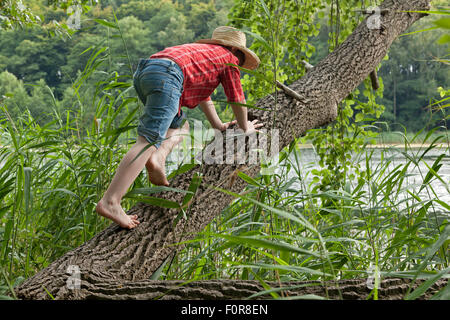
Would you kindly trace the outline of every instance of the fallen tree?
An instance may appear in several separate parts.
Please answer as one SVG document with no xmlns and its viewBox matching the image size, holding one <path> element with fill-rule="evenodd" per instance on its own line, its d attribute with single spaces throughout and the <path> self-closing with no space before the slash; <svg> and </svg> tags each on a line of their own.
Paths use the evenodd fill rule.
<svg viewBox="0 0 450 320">
<path fill-rule="evenodd" d="M 257 280 L 207 280 L 190 282 L 181 280 L 164 281 L 160 280 L 124 281 L 109 280 L 102 277 L 98 277 L 94 274 L 84 274 L 83 279 L 83 291 L 72 290 L 83 294 L 79 296 L 75 294 L 72 298 L 93 299 L 138 300 L 238 300 L 250 298 L 254 300 L 271 299 L 271 294 L 266 292 L 264 287 Z M 294 281 L 281 284 L 277 282 L 266 282 L 271 288 L 271 292 L 282 298 L 287 298 L 299 296 L 308 296 L 312 298 L 322 297 L 327 299 L 360 300 L 365 300 L 373 294 L 367 283 L 367 279 L 347 279 L 338 281 Z M 378 299 L 395 300 L 402 300 L 409 293 L 422 284 L 424 280 L 412 281 L 408 279 L 392 278 L 381 279 L 377 293 Z M 446 286 L 447 281 L 439 280 L 418 297 L 419 300 L 427 300 Z"/>
<path fill-rule="evenodd" d="M 59 299 L 114 298 L 148 298 L 157 297 L 166 292 L 175 290 L 179 283 L 148 280 L 167 258 L 183 248 L 179 242 L 191 239 L 217 216 L 235 198 L 214 188 L 219 187 L 238 193 L 243 191 L 246 185 L 245 181 L 235 177 L 238 170 L 253 177 L 259 173 L 260 165 L 216 164 L 202 163 L 172 178 L 170 186 L 187 191 L 193 180 L 199 182 L 194 195 L 189 202 L 187 219 L 179 218 L 179 208 L 166 209 L 139 202 L 127 214 L 137 214 L 141 223 L 136 229 L 124 230 L 115 225 L 110 226 L 79 247 L 70 251 L 24 282 L 16 291 L 18 297 L 24 299 L 46 299 L 53 297 Z M 350 94 L 366 77 L 374 71 L 386 54 L 393 41 L 424 14 L 404 11 L 419 10 L 429 10 L 429 0 L 387 0 L 381 6 L 381 25 L 379 29 L 368 28 L 367 17 L 343 43 L 299 80 L 288 87 L 296 93 L 295 98 L 288 94 L 278 94 L 277 105 L 273 109 L 274 99 L 272 94 L 257 102 L 259 108 L 249 111 L 249 120 L 256 118 L 265 123 L 271 123 L 272 116 L 276 113 L 275 129 L 279 129 L 279 149 L 283 148 L 308 130 L 328 124 L 337 118 L 337 104 Z M 182 204 L 185 193 L 166 191 L 156 196 Z M 79 276 L 79 282 L 75 289 L 67 284 L 73 279 L 74 265 Z M 238 286 L 239 281 L 218 281 L 225 286 Z M 206 289 L 212 282 L 205 281 L 195 284 Z M 223 293 L 223 298 L 233 298 Z M 202 298 L 214 298 L 205 294 Z M 183 295 L 184 299 L 195 297 Z"/>
</svg>

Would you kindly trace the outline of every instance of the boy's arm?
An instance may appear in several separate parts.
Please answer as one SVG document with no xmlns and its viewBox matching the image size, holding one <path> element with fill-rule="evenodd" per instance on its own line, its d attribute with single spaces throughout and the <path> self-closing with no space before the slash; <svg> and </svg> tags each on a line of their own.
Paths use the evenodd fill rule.
<svg viewBox="0 0 450 320">
<path fill-rule="evenodd" d="M 221 83 L 224 89 L 225 94 L 229 103 L 230 103 L 240 129 L 244 130 L 244 133 L 248 134 L 259 130 L 255 130 L 264 124 L 255 124 L 259 120 L 248 121 L 247 108 L 245 105 L 246 103 L 244 95 L 242 88 L 240 77 L 240 72 L 238 68 L 230 66 L 225 68 L 223 73 L 221 73 L 220 78 Z M 233 104 L 238 103 L 240 104 Z"/>
<path fill-rule="evenodd" d="M 247 107 L 240 105 L 232 104 L 231 102 L 232 109 L 236 117 L 238 125 L 244 132 L 245 134 L 249 134 L 259 130 L 256 129 L 259 128 L 263 126 L 263 123 L 257 123 L 259 119 L 256 119 L 252 121 L 248 121 Z M 240 104 L 246 104 L 245 100 L 239 103 L 242 103 Z"/>
<path fill-rule="evenodd" d="M 231 104 L 232 109 L 235 116 L 238 124 L 241 129 L 245 132 L 247 132 L 248 128 L 248 126 L 247 107 L 241 105 Z M 245 101 L 241 102 L 241 103 L 245 104 Z"/>
<path fill-rule="evenodd" d="M 204 112 L 206 117 L 211 124 L 212 128 L 217 129 L 221 131 L 225 130 L 232 124 L 236 123 L 236 120 L 230 122 L 224 123 L 222 123 L 222 122 L 218 115 L 213 102 L 210 100 L 205 100 L 201 102 L 200 101 L 199 106 L 203 112 Z"/>
<path fill-rule="evenodd" d="M 264 125 L 261 123 L 255 123 L 259 120 L 248 121 L 247 114 L 247 107 L 241 105 L 231 104 L 232 109 L 236 118 L 237 119 L 229 122 L 223 123 L 217 114 L 214 104 L 211 100 L 205 100 L 201 102 L 200 101 L 199 106 L 204 113 L 213 128 L 222 131 L 227 129 L 231 125 L 237 123 L 239 127 L 246 133 L 250 133 L 254 131 Z M 245 104 L 245 101 L 239 103 Z"/>
</svg>

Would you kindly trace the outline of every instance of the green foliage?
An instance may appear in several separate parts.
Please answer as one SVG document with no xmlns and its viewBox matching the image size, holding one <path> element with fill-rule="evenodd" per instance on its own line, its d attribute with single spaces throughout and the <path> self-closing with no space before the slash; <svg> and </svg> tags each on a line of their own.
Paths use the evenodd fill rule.
<svg viewBox="0 0 450 320">
<path fill-rule="evenodd" d="M 11 74 L 4 71 L 0 76 L 1 81 L 9 83 L 11 87 L 1 85 L 2 90 L 15 90 L 13 94 L 3 93 L 7 98 L 3 101 L 0 116 L 0 204 L 0 233 L 1 237 L 0 268 L 6 271 L 5 279 L 29 276 L 44 267 L 71 248 L 79 245 L 89 239 L 109 223 L 96 214 L 94 208 L 109 183 L 120 160 L 126 152 L 131 136 L 135 137 L 133 121 L 137 111 L 137 98 L 125 95 L 131 85 L 123 82 L 113 74 L 97 84 L 93 103 L 96 107 L 93 114 L 87 112 L 83 101 L 79 99 L 88 83 L 78 83 L 78 86 L 65 92 L 63 102 L 75 96 L 77 109 L 61 112 L 57 102 L 49 121 L 40 126 L 28 110 L 23 110 L 14 120 L 9 113 L 10 106 L 15 106 L 14 99 L 19 106 L 23 106 L 24 99 L 19 95 L 28 96 L 21 82 Z M 101 47 L 89 57 L 88 65 L 92 68 L 84 73 L 95 72 L 95 66 L 99 67 L 108 60 L 96 53 L 103 52 Z M 27 99 L 33 102 L 43 98 L 44 91 L 38 87 L 32 89 L 32 97 Z M 143 188 L 147 180 L 142 177 L 135 181 L 133 188 Z M 123 203 L 125 208 L 131 203 L 126 198 Z"/>
<path fill-rule="evenodd" d="M 50 27 L 45 25 L 44 11 L 43 8 L 52 10 L 60 9 L 60 11 L 64 10 L 64 14 L 69 20 L 74 18 L 74 14 L 82 13 L 82 12 L 86 13 L 91 9 L 93 5 L 97 4 L 99 0 L 14 0 L 4 0 L 0 2 L 0 30 L 21 29 L 38 26 L 43 27 L 41 26 Z M 59 23 L 58 21 L 50 19 L 51 23 L 51 28 L 53 28 L 52 34 L 69 35 L 73 34 L 73 30 L 71 30 L 70 23 Z M 55 18 L 54 10 L 48 15 Z M 57 16 L 61 18 L 61 15 Z"/>
<path fill-rule="evenodd" d="M 95 5 L 83 16 L 81 29 L 67 37 L 49 39 L 47 30 L 1 31 L 0 42 L 0 267 L 0 298 L 7 294 L 14 297 L 13 287 L 69 250 L 78 246 L 101 230 L 109 223 L 94 213 L 94 207 L 110 181 L 120 160 L 135 137 L 135 121 L 140 107 L 131 86 L 133 63 L 167 45 L 208 36 L 214 27 L 225 24 L 230 1 L 187 0 L 173 1 L 117 1 Z M 274 298 L 283 297 L 283 293 L 270 288 L 265 281 L 339 279 L 371 276 L 376 269 L 382 277 L 428 278 L 423 285 L 406 296 L 414 300 L 428 287 L 448 273 L 448 204 L 437 197 L 434 182 L 440 181 L 446 190 L 450 189 L 442 171 L 446 158 L 441 154 L 448 153 L 449 137 L 434 130 L 423 138 L 424 145 L 419 150 L 410 148 L 417 138 L 403 133 L 404 149 L 380 149 L 380 161 L 374 160 L 374 151 L 365 148 L 365 141 L 372 138 L 373 121 L 379 118 L 384 108 L 379 103 L 384 88 L 389 89 L 388 76 L 381 68 L 380 90 L 373 92 L 368 79 L 340 104 L 338 120 L 326 128 L 311 131 L 306 138 L 314 142 L 320 166 L 313 170 L 299 160 L 302 152 L 294 141 L 279 157 L 285 160 L 274 174 L 250 178 L 241 172 L 236 176 L 250 185 L 229 207 L 169 263 L 165 263 L 154 276 L 169 279 L 257 279 Z M 245 30 L 262 61 L 260 76 L 243 76 L 250 102 L 275 91 L 274 79 L 289 84 L 304 75 L 303 59 L 315 63 L 348 35 L 362 16 L 352 14 L 354 7 L 368 3 L 352 1 L 236 1 L 230 19 L 233 24 Z M 447 83 L 431 83 L 438 71 L 419 80 L 403 79 L 405 93 L 429 84 L 427 91 L 416 91 L 425 98 L 431 92 L 436 98 L 426 103 L 444 117 L 448 102 Z M 136 194 L 147 194 L 161 190 L 146 188 L 147 178 L 141 174 L 122 203 L 125 209 L 133 205 Z M 44 21 L 68 18 L 63 10 L 45 10 L 39 7 Z M 182 207 L 187 210 L 200 180 L 194 178 L 184 198 Z M 179 207 L 177 203 L 147 196 L 146 201 L 166 207 Z M 419 170 L 419 181 L 410 179 L 410 169 Z M 398 57 L 397 67 L 408 61 L 408 56 Z M 201 111 L 193 109 L 187 115 L 198 118 Z M 437 149 L 438 142 L 448 146 L 444 151 Z M 226 121 L 229 114 L 225 108 L 221 113 Z M 433 151 L 439 154 L 426 163 Z M 404 49 L 412 45 L 405 37 Z M 64 7 L 63 2 L 55 2 L 57 8 Z M 394 53 L 385 64 L 397 58 Z M 190 218 L 181 211 L 179 218 Z M 433 298 L 445 297 L 444 291 Z M 220 100 L 221 93 L 219 89 L 215 96 Z M 423 68 L 416 72 L 426 73 L 427 69 Z M 442 86 L 436 95 L 436 85 Z"/>
<path fill-rule="evenodd" d="M 44 121 L 49 121 L 51 118 L 50 114 L 55 106 L 53 105 L 52 94 L 49 90 L 50 90 L 42 78 L 27 91 L 22 80 L 18 80 L 15 76 L 7 71 L 4 72 L 0 73 L 0 104 L 7 106 L 11 114 L 17 115 L 22 114 L 28 110 L 33 117 L 37 117 Z"/>
<path fill-rule="evenodd" d="M 5 72 L 0 73 L 0 97 L 2 104 L 6 104 L 10 106 L 10 108 L 14 114 L 19 114 L 25 111 L 24 107 L 30 99 L 26 91 L 22 81 L 18 80 L 14 75 L 7 71 L 3 71 Z"/>
<path fill-rule="evenodd" d="M 449 138 L 441 135 L 436 139 L 424 138 L 423 145 L 415 149 L 411 148 L 414 140 L 405 137 L 404 148 L 360 149 L 355 156 L 362 164 L 360 179 L 354 182 L 350 181 L 345 187 L 318 192 L 308 167 L 317 164 L 304 162 L 303 154 L 309 151 L 299 148 L 293 142 L 292 151 L 284 150 L 281 156 L 284 160 L 274 175 L 251 178 L 240 172 L 238 178 L 250 183 L 244 193 L 236 194 L 221 190 L 237 199 L 211 224 L 193 240 L 187 241 L 188 247 L 175 257 L 171 264 L 160 270 L 160 276 L 166 279 L 187 279 L 198 280 L 224 278 L 265 281 L 296 281 L 333 279 L 383 277 L 425 278 L 424 285 L 404 295 L 408 299 L 416 299 L 427 288 L 438 280 L 448 276 L 448 249 L 450 232 L 448 220 L 449 205 L 434 196 L 438 193 L 447 197 L 450 193 L 435 190 L 433 180 L 445 180 L 446 172 L 439 171 L 447 161 L 444 157 L 448 150 Z M 443 187 L 450 191 L 448 181 L 443 181 Z M 438 143 L 445 143 L 445 149 L 439 149 Z M 375 290 L 367 298 L 376 298 Z M 272 288 L 264 286 L 268 291 Z M 411 172 L 416 172 L 412 178 Z"/>
<path fill-rule="evenodd" d="M 103 1 L 99 2 L 81 1 L 54 1 L 49 4 L 44 0 L 32 0 L 27 3 L 31 11 L 41 17 L 40 28 L 35 23 L 33 28 L 2 30 L 0 38 L 0 72 L 7 70 L 24 83 L 27 92 L 30 97 L 34 86 L 50 88 L 61 111 L 72 110 L 76 99 L 68 96 L 76 79 L 82 74 L 90 55 L 92 49 L 103 46 L 107 47 L 104 57 L 117 57 L 114 59 L 108 58 L 108 63 L 103 64 L 85 80 L 91 83 L 81 97 L 85 102 L 93 99 L 96 83 L 102 80 L 104 75 L 116 71 L 121 76 L 129 77 L 139 58 L 144 58 L 168 46 L 190 42 L 198 37 L 210 38 L 212 29 L 227 22 L 226 16 L 230 5 L 230 0 L 216 4 L 212 1 L 197 0 L 180 2 L 170 0 L 132 1 Z M 41 103 L 39 98 L 36 104 L 30 104 L 24 99 L 21 107 L 10 108 L 9 112 L 14 119 L 19 116 L 21 109 L 28 107 L 38 123 L 42 125 L 49 119 L 45 114 L 52 113 L 53 103 Z M 71 30 L 66 23 L 69 19 L 67 8 L 81 3 L 83 11 L 79 30 Z M 84 107 L 88 109 L 87 113 L 94 114 L 94 104 L 84 103 Z M 197 110 L 186 110 L 202 118 L 202 113 Z M 223 97 L 223 93 L 219 90 L 215 97 Z M 41 78 L 46 82 L 40 84 Z M 52 95 L 46 94 L 46 98 Z"/>
<path fill-rule="evenodd" d="M 445 253 L 448 248 L 448 205 L 438 199 L 431 183 L 432 179 L 442 180 L 448 191 L 448 183 L 438 173 L 448 148 L 449 138 L 435 130 L 422 139 L 423 145 L 417 150 L 410 148 L 416 142 L 417 134 L 410 138 L 403 134 L 405 150 L 388 148 L 379 150 L 381 160 L 374 159 L 374 150 L 366 149 L 367 140 L 375 137 L 373 121 L 379 119 L 385 108 L 376 102 L 376 98 L 382 98 L 383 81 L 380 77 L 380 89 L 375 93 L 368 79 L 339 105 L 339 116 L 336 122 L 323 129 L 311 130 L 305 138 L 313 142 L 318 158 L 318 169 L 310 170 L 299 158 L 302 153 L 294 141 L 288 150 L 283 150 L 279 158 L 286 159 L 275 174 L 251 178 L 240 172 L 237 176 L 250 184 L 245 193 L 233 194 L 239 200 L 232 203 L 219 218 L 195 239 L 188 242 L 189 246 L 159 273 L 167 279 L 210 279 L 227 277 L 258 280 L 275 299 L 281 296 L 264 282 L 268 280 L 278 281 L 357 277 L 364 278 L 374 276 L 430 277 L 422 286 L 408 294 L 407 298 L 416 299 L 427 288 L 448 273 L 448 258 Z M 282 10 L 283 1 L 246 1 L 236 3 L 231 20 L 254 35 L 251 48 L 259 54 L 263 62 L 261 75 L 255 78 L 246 77 L 246 90 L 251 90 L 250 99 L 254 101 L 274 90 L 272 79 L 287 79 L 286 74 L 293 72 L 285 62 L 289 57 L 290 50 L 281 55 L 286 42 L 272 41 L 282 37 L 275 32 L 277 24 L 283 25 L 276 9 Z M 328 50 L 331 50 L 351 32 L 358 20 L 348 14 L 352 3 L 339 1 L 339 7 L 329 7 Z M 426 174 L 419 169 L 421 181 L 413 185 L 408 177 L 410 171 L 418 169 L 426 154 L 435 148 L 438 141 L 447 146 L 431 165 L 425 165 L 429 170 Z M 288 21 L 293 18 L 285 11 L 282 20 Z M 378 298 L 376 287 L 368 298 Z M 443 99 L 434 104 L 441 107 L 446 103 Z M 440 89 L 443 98 L 447 92 Z"/>
<path fill-rule="evenodd" d="M 0 31 L 2 30 L 14 28 L 21 28 L 35 24 L 41 21 L 40 17 L 36 15 L 20 0 L 2 0 L 0 3 Z"/>
<path fill-rule="evenodd" d="M 245 75 L 242 81 L 248 102 L 252 105 L 258 99 L 274 91 L 276 81 L 289 84 L 303 76 L 306 71 L 301 60 L 308 60 L 315 51 L 314 47 L 308 43 L 308 38 L 317 35 L 321 24 L 314 20 L 314 14 L 324 8 L 321 0 L 304 2 L 294 1 L 278 1 L 248 0 L 246 1 L 236 1 L 229 17 L 232 24 L 246 32 L 253 40 L 250 47 L 259 57 L 261 61 L 258 73 L 263 75 L 269 81 L 263 82 L 258 78 Z"/>
<path fill-rule="evenodd" d="M 275 99 L 275 111 L 277 102 L 276 81 L 291 83 L 304 75 L 305 69 L 302 61 L 309 61 L 316 49 L 308 40 L 319 35 L 321 17 L 323 22 L 325 10 L 329 11 L 329 20 L 328 51 L 332 51 L 335 47 L 349 35 L 359 22 L 360 18 L 353 13 L 355 1 L 339 1 L 338 6 L 332 1 L 331 6 L 325 1 L 300 2 L 275 0 L 271 1 L 257 0 L 237 2 L 232 12 L 231 21 L 240 26 L 250 28 L 249 34 L 257 34 L 250 48 L 254 50 L 261 58 L 261 65 L 259 73 L 264 74 L 267 81 L 262 83 L 257 77 L 244 76 L 243 83 L 251 103 L 273 91 Z M 373 137 L 374 133 L 359 124 L 379 118 L 385 107 L 376 103 L 376 97 L 382 97 L 383 84 L 381 79 L 381 87 L 377 92 L 372 92 L 370 82 L 365 80 L 363 88 L 357 90 L 339 106 L 339 115 L 337 120 L 330 126 L 324 129 L 312 130 L 308 132 L 305 139 L 311 141 L 320 156 L 320 162 L 324 169 L 314 171 L 322 183 L 318 188 L 323 189 L 336 187 L 344 184 L 346 178 L 355 179 L 355 175 L 347 175 L 350 169 L 359 169 L 352 168 L 351 153 L 359 149 L 365 142 L 367 137 Z"/>
<path fill-rule="evenodd" d="M 448 45 L 437 45 L 436 43 L 446 32 L 439 29 L 419 33 L 433 23 L 434 14 L 414 24 L 406 35 L 402 36 L 393 43 L 389 53 L 389 60 L 383 62 L 379 73 L 384 79 L 385 87 L 391 89 L 385 91 L 385 96 L 379 101 L 387 106 L 380 120 L 389 123 L 391 130 L 397 130 L 400 125 L 407 126 L 410 131 L 417 131 L 423 128 L 426 123 L 431 129 L 437 125 L 446 125 L 440 114 L 425 106 L 430 105 L 430 100 L 437 98 L 436 90 L 440 86 L 449 86 L 450 72 L 445 57 L 448 52 Z"/>
<path fill-rule="evenodd" d="M 342 102 L 338 106 L 338 117 L 333 123 L 326 127 L 308 132 L 302 141 L 311 141 L 320 158 L 321 169 L 313 172 L 316 176 L 316 190 L 340 189 L 353 180 L 364 179 L 364 172 L 360 171 L 360 166 L 358 162 L 354 161 L 353 156 L 357 151 L 361 149 L 368 140 L 376 135 L 372 130 L 371 124 L 379 118 L 384 110 L 384 106 L 377 103 L 376 98 L 383 96 L 384 85 L 383 80 L 379 77 L 380 87 L 376 92 L 372 88 L 371 82 L 368 78 Z M 361 17 L 351 12 L 355 5 L 354 1 L 340 1 L 337 3 L 331 2 L 328 24 L 329 35 L 328 40 L 328 51 L 330 52 L 349 35 L 360 22 Z"/>
</svg>

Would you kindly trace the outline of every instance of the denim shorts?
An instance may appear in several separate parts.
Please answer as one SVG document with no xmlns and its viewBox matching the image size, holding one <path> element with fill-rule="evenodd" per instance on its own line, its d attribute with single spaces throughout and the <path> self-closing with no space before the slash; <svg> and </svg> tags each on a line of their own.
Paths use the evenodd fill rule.
<svg viewBox="0 0 450 320">
<path fill-rule="evenodd" d="M 182 69 L 174 62 L 169 60 L 155 59 L 140 59 L 138 65 L 137 69 L 133 77 L 133 84 L 139 98 L 145 106 L 144 111 L 139 120 L 139 124 L 137 130 L 139 136 L 143 136 L 146 140 L 157 148 L 165 138 L 168 128 L 180 128 L 186 116 L 180 111 L 178 115 L 179 107 L 179 100 L 183 91 L 183 83 L 184 79 Z"/>
</svg>

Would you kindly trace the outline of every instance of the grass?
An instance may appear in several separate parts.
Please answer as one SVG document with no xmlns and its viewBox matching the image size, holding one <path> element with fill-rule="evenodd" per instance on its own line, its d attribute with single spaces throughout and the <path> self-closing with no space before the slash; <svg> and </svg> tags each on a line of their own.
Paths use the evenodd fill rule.
<svg viewBox="0 0 450 320">
<path fill-rule="evenodd" d="M 254 178 L 241 175 L 249 184 L 245 193 L 234 194 L 236 199 L 214 221 L 158 272 L 154 278 L 194 280 L 209 279 L 256 279 L 275 298 L 283 298 L 283 293 L 272 290 L 266 281 L 313 280 L 335 280 L 353 278 L 403 277 L 428 279 L 422 286 L 406 295 L 404 299 L 415 299 L 437 280 L 448 276 L 449 266 L 450 205 L 437 197 L 436 181 L 450 194 L 448 175 L 440 172 L 449 161 L 449 136 L 434 129 L 431 134 L 382 134 L 379 139 L 384 144 L 402 142 L 403 148 L 379 148 L 379 160 L 374 160 L 375 150 L 363 149 L 353 156 L 353 161 L 361 161 L 364 169 L 354 180 L 348 179 L 342 188 L 314 192 L 313 164 L 303 163 L 300 157 L 303 151 L 296 141 L 279 155 L 283 161 L 275 173 Z M 83 92 L 87 77 L 108 58 L 105 48 L 94 48 L 85 70 L 74 84 L 77 107 L 63 113 L 57 105 L 53 106 L 53 121 L 41 126 L 27 112 L 17 119 L 10 118 L 5 104 L 0 112 L 0 296 L 14 299 L 14 287 L 70 250 L 82 244 L 111 223 L 96 215 L 94 207 L 103 194 L 119 163 L 135 136 L 135 123 L 139 110 L 138 101 L 132 89 L 130 76 L 118 77 L 115 72 L 105 73 L 105 80 L 97 84 L 94 97 L 86 99 Z M 146 176 L 140 175 L 131 189 L 147 187 Z M 449 299 L 449 289 L 447 285 L 433 299 Z M 134 204 L 133 199 L 125 199 L 122 204 L 126 210 Z M 376 285 L 369 298 L 377 298 Z M 411 170 L 418 172 L 411 181 Z M 411 148 L 419 141 L 419 148 Z M 443 144 L 444 148 L 437 148 L 437 144 Z M 437 154 L 430 158 L 431 151 Z"/>
<path fill-rule="evenodd" d="M 217 278 L 254 279 L 264 283 L 268 281 L 313 280 L 333 280 L 358 277 L 369 278 L 377 269 L 381 277 L 400 277 L 433 279 L 427 282 L 428 287 L 442 277 L 448 277 L 449 266 L 448 261 L 450 228 L 449 224 L 450 206 L 437 196 L 436 181 L 443 182 L 444 194 L 450 195 L 448 175 L 441 177 L 439 172 L 445 161 L 449 162 L 449 149 L 434 150 L 437 142 L 448 143 L 443 135 L 430 146 L 427 142 L 419 149 L 382 148 L 379 152 L 380 160 L 373 160 L 375 150 L 365 150 L 354 156 L 365 162 L 363 178 L 348 182 L 343 189 L 317 193 L 311 191 L 314 185 L 308 177 L 311 173 L 306 164 L 300 162 L 299 156 L 303 150 L 297 149 L 286 157 L 278 173 L 270 177 L 264 176 L 255 179 L 245 178 L 251 182 L 246 192 L 235 196 L 238 200 L 231 205 L 175 259 L 174 263 L 163 272 L 165 279 L 213 279 Z M 437 154 L 431 161 L 426 157 L 433 149 Z M 416 170 L 415 183 L 411 183 L 411 173 Z M 418 297 L 415 290 L 405 298 Z M 435 297 L 448 296 L 448 288 L 445 292 Z"/>
<path fill-rule="evenodd" d="M 311 167 L 301 162 L 300 155 L 304 151 L 293 142 L 292 151 L 284 150 L 280 156 L 284 160 L 276 173 L 255 178 L 240 176 L 250 183 L 246 193 L 235 195 L 237 199 L 158 274 L 162 279 L 257 279 L 269 290 L 266 281 L 311 280 L 333 280 L 373 276 L 373 270 L 378 270 L 381 277 L 427 278 L 427 286 L 448 275 L 449 216 L 450 206 L 436 196 L 435 181 L 442 182 L 449 193 L 448 176 L 440 176 L 440 170 L 449 157 L 449 149 L 440 149 L 431 163 L 427 156 L 440 143 L 448 144 L 447 135 L 441 135 L 433 141 L 429 135 L 419 150 L 410 148 L 406 142 L 404 149 L 383 148 L 380 152 L 380 161 L 372 161 L 374 150 L 363 150 L 353 158 L 365 162 L 364 174 L 354 181 L 348 181 L 343 189 L 312 193 Z M 134 116 L 120 119 L 118 109 L 128 106 L 135 115 L 136 99 L 122 94 L 122 103 L 118 108 L 103 101 L 96 112 L 96 118 L 104 119 L 100 129 L 94 124 L 85 132 L 77 128 L 77 123 L 84 115 L 77 113 L 62 117 L 55 113 L 54 120 L 44 126 L 38 125 L 28 113 L 18 119 L 11 119 L 3 106 L 0 124 L 1 147 L 0 152 L 0 241 L 1 295 L 13 296 L 12 288 L 68 251 L 89 239 L 110 223 L 94 213 L 95 205 L 105 190 L 119 162 L 129 146 L 128 136 L 132 136 Z M 420 180 L 413 184 L 408 180 L 412 169 L 418 170 Z M 146 179 L 142 174 L 132 188 L 146 187 Z M 133 205 L 132 200 L 126 199 L 123 204 L 126 209 Z M 404 298 L 415 298 L 418 292 L 414 291 Z M 448 296 L 448 289 L 435 297 Z"/>
<path fill-rule="evenodd" d="M 84 96 L 90 89 L 86 83 L 80 80 L 93 71 L 86 68 L 74 86 L 78 107 L 61 113 L 56 103 L 48 109 L 53 110 L 53 120 L 41 126 L 34 120 L 29 112 L 16 119 L 11 119 L 5 102 L 0 111 L 0 250 L 1 288 L 12 295 L 8 282 L 13 286 L 43 268 L 70 249 L 78 246 L 106 227 L 110 223 L 97 215 L 94 209 L 110 181 L 120 160 L 135 138 L 134 123 L 138 109 L 137 100 L 132 94 L 127 94 L 132 88 L 128 77 L 118 78 L 113 72 L 106 76 L 105 81 L 97 84 L 96 94 L 92 101 L 88 101 Z M 99 48 L 92 52 L 88 65 L 93 62 L 100 63 L 105 60 L 105 56 L 96 55 L 103 50 Z M 144 176 L 135 181 L 134 187 L 141 187 L 146 184 Z M 125 198 L 123 203 L 125 208 L 129 208 L 133 203 Z M 93 110 L 88 114 L 87 109 Z"/>
</svg>

